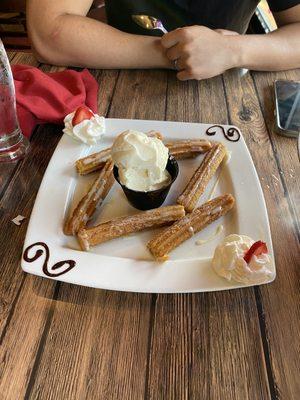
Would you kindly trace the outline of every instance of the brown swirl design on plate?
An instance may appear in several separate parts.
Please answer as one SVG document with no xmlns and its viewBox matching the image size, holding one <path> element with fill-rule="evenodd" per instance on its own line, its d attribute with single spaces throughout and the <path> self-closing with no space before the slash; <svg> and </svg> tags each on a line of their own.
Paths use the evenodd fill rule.
<svg viewBox="0 0 300 400">
<path fill-rule="evenodd" d="M 45 258 L 42 269 L 44 274 L 52 278 L 60 276 L 68 272 L 75 267 L 76 263 L 74 260 L 66 260 L 60 261 L 56 263 L 51 267 L 48 265 L 50 254 L 49 248 L 46 243 L 42 242 L 36 242 L 25 249 L 23 256 L 23 258 L 26 262 L 31 263 L 35 261 L 42 256 L 45 255 Z M 42 249 L 37 249 L 34 255 L 30 256 L 29 251 L 35 247 L 42 247 Z M 69 265 L 66 269 L 61 270 L 64 265 Z M 52 272 L 57 270 L 60 270 L 59 272 Z"/>
<path fill-rule="evenodd" d="M 219 125 L 213 125 L 206 130 L 206 134 L 210 136 L 211 136 L 215 135 L 218 131 L 218 130 L 222 132 L 225 138 L 230 141 L 235 142 L 239 141 L 240 137 L 240 133 L 239 132 L 235 127 L 231 127 L 226 130 L 225 129 L 223 126 Z"/>
</svg>

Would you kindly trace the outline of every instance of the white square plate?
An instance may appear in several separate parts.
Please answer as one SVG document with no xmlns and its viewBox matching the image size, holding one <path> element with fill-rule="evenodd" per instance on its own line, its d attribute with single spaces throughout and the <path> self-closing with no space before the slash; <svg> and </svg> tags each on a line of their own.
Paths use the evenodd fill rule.
<svg viewBox="0 0 300 400">
<path fill-rule="evenodd" d="M 30 220 L 25 241 L 22 262 L 22 269 L 29 273 L 66 282 L 105 289 L 140 292 L 168 293 L 213 291 L 245 287 L 245 285 L 229 282 L 215 274 L 210 265 L 216 245 L 228 234 L 235 233 L 248 235 L 255 240 L 262 240 L 266 242 L 273 261 L 274 259 L 268 217 L 261 186 L 252 160 L 242 135 L 239 141 L 229 141 L 224 135 L 221 128 L 213 129 L 215 136 L 208 136 L 205 131 L 212 125 L 192 123 L 136 120 L 106 119 L 106 136 L 99 146 L 89 147 L 76 141 L 65 135 L 61 139 L 50 161 L 39 190 Z M 229 161 L 223 162 L 199 203 L 205 202 L 214 190 L 213 197 L 230 192 L 236 199 L 235 208 L 224 217 L 209 226 L 184 243 L 172 252 L 168 261 L 164 263 L 154 262 L 145 245 L 154 233 L 153 229 L 113 240 L 94 247 L 88 252 L 81 251 L 75 238 L 64 235 L 62 229 L 64 220 L 70 211 L 78 201 L 95 175 L 79 177 L 74 169 L 74 161 L 88 154 L 110 146 L 117 135 L 128 128 L 146 132 L 152 130 L 160 131 L 166 140 L 174 139 L 199 138 L 213 139 L 225 143 L 231 157 Z M 137 212 L 134 208 L 129 205 L 119 185 L 115 183 L 107 198 L 90 223 L 94 224 L 115 217 Z M 165 205 L 172 204 L 183 189 L 188 179 L 199 165 L 203 155 L 194 159 L 179 161 L 180 173 L 167 198 Z M 211 237 L 221 223 L 224 228 L 221 233 L 203 245 L 196 245 L 197 240 Z M 230 126 L 223 125 L 224 129 L 227 133 Z M 275 265 L 273 265 L 275 278 Z"/>
</svg>

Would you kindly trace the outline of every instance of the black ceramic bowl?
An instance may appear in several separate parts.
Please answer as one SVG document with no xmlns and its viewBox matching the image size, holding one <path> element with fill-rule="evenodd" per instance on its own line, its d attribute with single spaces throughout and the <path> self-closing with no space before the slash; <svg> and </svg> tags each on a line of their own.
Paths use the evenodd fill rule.
<svg viewBox="0 0 300 400">
<path fill-rule="evenodd" d="M 132 190 L 121 184 L 119 180 L 118 168 L 115 165 L 113 172 L 115 178 L 122 188 L 130 204 L 134 207 L 140 210 L 147 210 L 159 207 L 163 204 L 173 183 L 176 179 L 178 175 L 179 171 L 178 163 L 173 156 L 169 156 L 167 164 L 166 169 L 171 176 L 171 180 L 169 184 L 159 189 L 147 192 L 139 191 Z"/>
</svg>

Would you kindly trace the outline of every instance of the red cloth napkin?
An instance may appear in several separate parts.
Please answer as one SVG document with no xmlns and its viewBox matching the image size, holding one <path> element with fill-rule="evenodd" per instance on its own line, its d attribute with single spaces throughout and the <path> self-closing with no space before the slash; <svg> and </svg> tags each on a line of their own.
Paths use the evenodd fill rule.
<svg viewBox="0 0 300 400">
<path fill-rule="evenodd" d="M 24 65 L 13 65 L 12 69 L 16 91 L 17 111 L 20 126 L 25 136 L 29 137 L 37 124 L 48 123 L 62 124 L 65 116 L 81 105 L 87 105 L 93 112 L 97 112 L 97 102 L 98 84 L 86 68 L 80 72 L 70 70 L 66 70 L 58 72 L 48 73 L 43 72 L 35 67 Z"/>
</svg>

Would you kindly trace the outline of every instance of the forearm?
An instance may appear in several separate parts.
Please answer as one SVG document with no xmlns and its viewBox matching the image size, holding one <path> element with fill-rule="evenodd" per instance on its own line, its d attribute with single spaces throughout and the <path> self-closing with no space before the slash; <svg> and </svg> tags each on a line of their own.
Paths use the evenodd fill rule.
<svg viewBox="0 0 300 400">
<path fill-rule="evenodd" d="M 84 66 L 94 68 L 164 68 L 169 67 L 169 62 L 164 53 L 160 43 L 160 39 L 155 37 L 134 35 L 125 33 L 103 23 L 84 16 L 66 14 L 56 17 L 51 26 L 45 27 L 45 33 L 32 31 L 31 36 L 35 48 L 40 57 L 46 61 L 54 64 L 61 65 Z"/>
<path fill-rule="evenodd" d="M 254 70 L 275 71 L 291 69 L 300 67 L 300 23 L 294 23 L 282 27 L 268 34 L 256 35 L 245 35 L 230 37 L 227 39 L 232 41 L 233 47 L 237 55 L 237 66 Z"/>
</svg>

